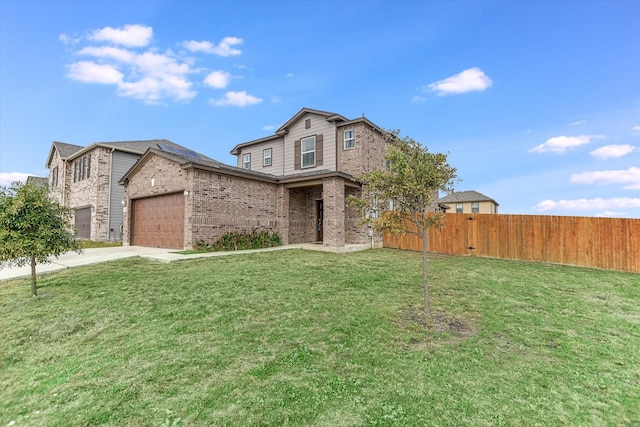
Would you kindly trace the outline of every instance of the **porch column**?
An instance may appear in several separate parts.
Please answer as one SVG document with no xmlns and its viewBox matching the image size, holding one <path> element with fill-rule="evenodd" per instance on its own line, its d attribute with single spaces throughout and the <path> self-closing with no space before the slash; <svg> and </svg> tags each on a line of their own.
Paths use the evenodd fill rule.
<svg viewBox="0 0 640 427">
<path fill-rule="evenodd" d="M 276 228 L 281 236 L 283 245 L 289 245 L 289 227 L 290 223 L 289 212 L 289 190 L 283 184 L 279 184 L 277 190 L 276 214 L 277 218 L 277 223 Z"/>
<path fill-rule="evenodd" d="M 324 221 L 323 226 L 324 234 L 323 238 L 325 246 L 340 247 L 345 247 L 345 186 L 342 178 L 335 177 L 323 178 L 323 193 L 324 215 Z"/>
</svg>

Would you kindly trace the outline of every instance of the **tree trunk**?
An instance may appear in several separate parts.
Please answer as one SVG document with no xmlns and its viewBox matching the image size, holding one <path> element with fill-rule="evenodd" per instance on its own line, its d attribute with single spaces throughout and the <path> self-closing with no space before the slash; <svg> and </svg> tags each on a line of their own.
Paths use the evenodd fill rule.
<svg viewBox="0 0 640 427">
<path fill-rule="evenodd" d="M 429 286 L 428 281 L 427 258 L 427 247 L 428 249 L 427 240 L 427 233 L 425 232 L 422 236 L 422 260 L 423 282 L 424 304 L 424 310 L 427 315 L 431 316 L 429 300 Z"/>
<path fill-rule="evenodd" d="M 34 256 L 32 256 L 31 259 L 31 286 L 32 296 L 37 296 L 36 274 L 36 260 Z"/>
</svg>

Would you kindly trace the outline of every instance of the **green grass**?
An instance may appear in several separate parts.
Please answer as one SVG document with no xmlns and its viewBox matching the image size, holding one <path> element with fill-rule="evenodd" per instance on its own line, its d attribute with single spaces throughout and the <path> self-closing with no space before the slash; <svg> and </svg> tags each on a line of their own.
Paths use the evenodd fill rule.
<svg viewBox="0 0 640 427">
<path fill-rule="evenodd" d="M 425 322 L 419 313 L 421 294 L 420 253 L 380 250 L 343 254 L 290 250 L 162 264 L 136 259 L 83 267 L 40 277 L 40 297 L 30 299 L 28 279 L 0 282 L 0 424 L 51 426 L 78 425 L 149 426 L 174 425 L 309 425 L 313 426 L 368 425 L 486 425 L 627 425 L 640 424 L 640 275 L 574 267 L 463 257 L 430 256 L 432 309 L 444 322 Z"/>
<path fill-rule="evenodd" d="M 122 246 L 122 241 L 97 241 L 85 240 L 81 240 L 80 243 L 81 248 L 84 249 L 94 248 L 115 247 Z"/>
</svg>

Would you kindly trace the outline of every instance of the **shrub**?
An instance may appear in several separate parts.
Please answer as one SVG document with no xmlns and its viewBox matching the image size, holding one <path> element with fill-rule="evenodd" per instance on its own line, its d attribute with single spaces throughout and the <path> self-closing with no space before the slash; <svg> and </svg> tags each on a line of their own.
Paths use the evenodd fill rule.
<svg viewBox="0 0 640 427">
<path fill-rule="evenodd" d="M 210 251 L 231 251 L 251 249 L 257 249 L 281 246 L 282 242 L 281 235 L 277 232 L 271 232 L 267 230 L 261 230 L 253 229 L 252 231 L 232 232 L 227 232 L 213 244 L 208 243 L 202 240 L 198 240 L 195 245 L 195 250 Z"/>
</svg>

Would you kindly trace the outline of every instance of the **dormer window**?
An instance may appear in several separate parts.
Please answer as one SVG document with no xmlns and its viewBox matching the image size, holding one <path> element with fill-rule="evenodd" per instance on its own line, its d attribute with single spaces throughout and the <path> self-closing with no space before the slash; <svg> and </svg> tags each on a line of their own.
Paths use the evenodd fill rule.
<svg viewBox="0 0 640 427">
<path fill-rule="evenodd" d="M 351 149 L 355 147 L 355 135 L 354 130 L 347 130 L 345 131 L 344 132 L 344 149 Z"/>
</svg>

